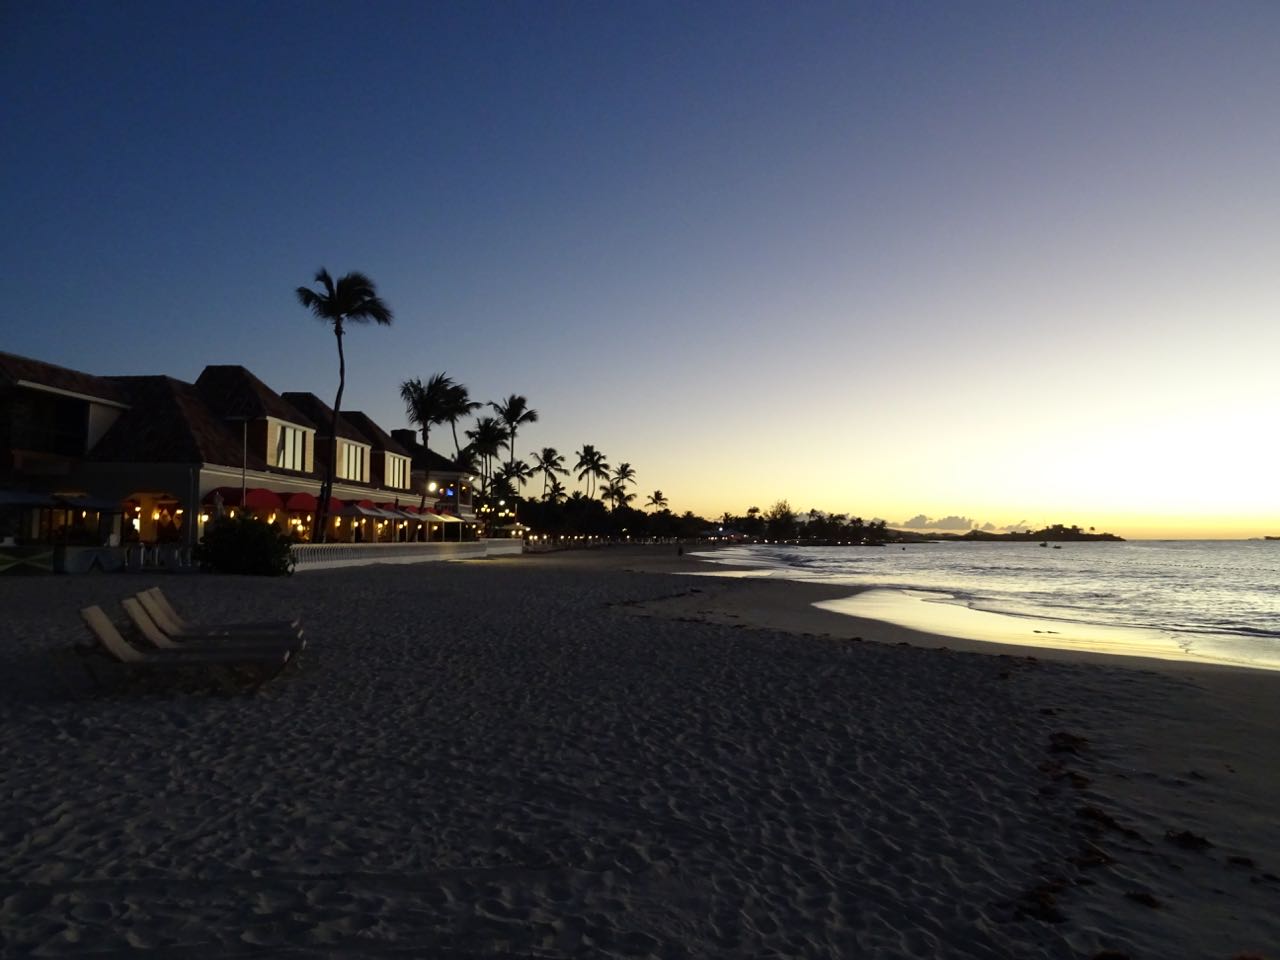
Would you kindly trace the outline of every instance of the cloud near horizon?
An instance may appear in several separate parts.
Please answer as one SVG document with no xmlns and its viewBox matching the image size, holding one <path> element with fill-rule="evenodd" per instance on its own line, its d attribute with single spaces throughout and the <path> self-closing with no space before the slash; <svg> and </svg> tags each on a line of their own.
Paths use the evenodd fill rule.
<svg viewBox="0 0 1280 960">
<path fill-rule="evenodd" d="M 922 513 L 899 524 L 900 528 L 916 530 L 930 529 L 947 530 L 970 530 L 978 524 L 970 518 L 953 515 L 937 519 L 932 519 Z"/>
<path fill-rule="evenodd" d="M 1021 520 L 1016 523 L 1001 526 L 988 521 L 982 524 L 971 518 L 955 515 L 935 519 L 923 514 L 919 514 L 898 524 L 890 524 L 899 529 L 918 530 L 967 531 L 973 529 L 979 529 L 985 532 L 1003 533 L 1031 529 L 1027 520 Z"/>
</svg>

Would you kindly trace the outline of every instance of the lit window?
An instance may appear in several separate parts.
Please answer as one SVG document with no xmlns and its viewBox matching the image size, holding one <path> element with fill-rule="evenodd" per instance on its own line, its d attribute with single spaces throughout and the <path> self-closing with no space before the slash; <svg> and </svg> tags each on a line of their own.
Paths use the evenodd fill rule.
<svg viewBox="0 0 1280 960">
<path fill-rule="evenodd" d="M 305 430 L 281 425 L 279 429 L 275 454 L 275 465 L 282 468 L 300 471 L 305 470 Z"/>
<path fill-rule="evenodd" d="M 387 453 L 387 472 L 386 485 L 394 488 L 405 489 L 409 488 L 409 462 L 407 458 Z"/>
<path fill-rule="evenodd" d="M 365 468 L 365 447 L 345 442 L 342 446 L 342 454 L 339 474 L 341 478 L 361 482 L 366 479 Z"/>
</svg>

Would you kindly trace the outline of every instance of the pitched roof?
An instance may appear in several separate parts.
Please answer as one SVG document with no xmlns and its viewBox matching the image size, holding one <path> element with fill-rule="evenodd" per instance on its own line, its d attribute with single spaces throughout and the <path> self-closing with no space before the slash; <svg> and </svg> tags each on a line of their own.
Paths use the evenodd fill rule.
<svg viewBox="0 0 1280 960">
<path fill-rule="evenodd" d="M 95 461 L 169 463 L 207 463 L 239 467 L 244 453 L 241 431 L 218 416 L 206 401 L 204 394 L 193 385 L 165 376 L 110 377 L 110 380 L 133 405 L 120 416 L 89 454 L 88 459 Z M 249 469 L 262 470 L 267 466 L 262 457 L 250 448 L 246 465 Z"/>
<path fill-rule="evenodd" d="M 119 387 L 108 379 L 17 355 L 0 352 L 0 385 L 16 386 L 21 382 L 38 385 L 59 391 L 103 400 L 114 403 L 124 404 L 129 401 Z"/>
<path fill-rule="evenodd" d="M 319 437 L 328 437 L 334 411 L 314 394 L 307 392 L 285 392 L 280 395 L 288 404 L 297 409 L 306 422 L 314 424 Z M 339 413 L 337 431 L 339 437 L 361 443 L 369 443 L 368 439 L 345 419 L 346 413 Z"/>
<path fill-rule="evenodd" d="M 304 427 L 317 427 L 313 422 L 244 367 L 239 365 L 211 365 L 205 367 L 195 385 L 216 415 L 222 418 L 248 418 L 253 420 L 271 417 Z"/>
<path fill-rule="evenodd" d="M 427 469 L 431 471 L 440 472 L 450 471 L 457 474 L 463 473 L 453 460 L 427 448 L 417 441 L 412 430 L 406 429 L 398 429 L 393 432 L 394 439 L 398 441 L 411 458 L 411 466 L 415 469 Z"/>
<path fill-rule="evenodd" d="M 359 411 L 344 411 L 340 416 L 361 433 L 374 449 L 381 450 L 407 457 L 411 456 L 409 451 L 364 413 Z"/>
</svg>

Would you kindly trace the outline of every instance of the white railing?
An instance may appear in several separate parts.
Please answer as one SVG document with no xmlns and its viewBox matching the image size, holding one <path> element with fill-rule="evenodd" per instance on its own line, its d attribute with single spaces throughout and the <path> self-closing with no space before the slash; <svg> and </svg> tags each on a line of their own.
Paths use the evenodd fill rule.
<svg viewBox="0 0 1280 960">
<path fill-rule="evenodd" d="M 386 543 L 356 544 L 296 544 L 291 547 L 296 572 L 383 563 L 400 564 L 482 558 L 489 555 L 485 541 L 476 542 Z"/>
<path fill-rule="evenodd" d="M 491 538 L 483 541 L 486 547 L 486 556 L 496 556 L 517 555 L 523 553 L 524 543 L 521 538 Z"/>
</svg>

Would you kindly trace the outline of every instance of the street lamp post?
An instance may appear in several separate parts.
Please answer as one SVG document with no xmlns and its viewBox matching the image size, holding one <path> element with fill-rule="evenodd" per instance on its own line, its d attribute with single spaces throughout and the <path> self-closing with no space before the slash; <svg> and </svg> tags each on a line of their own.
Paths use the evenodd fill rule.
<svg viewBox="0 0 1280 960">
<path fill-rule="evenodd" d="M 247 424 L 251 418 L 247 416 L 235 416 L 227 418 L 233 422 L 238 421 L 242 423 L 242 453 L 241 476 L 241 494 L 240 507 L 242 514 L 245 510 L 247 461 Z"/>
</svg>

